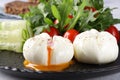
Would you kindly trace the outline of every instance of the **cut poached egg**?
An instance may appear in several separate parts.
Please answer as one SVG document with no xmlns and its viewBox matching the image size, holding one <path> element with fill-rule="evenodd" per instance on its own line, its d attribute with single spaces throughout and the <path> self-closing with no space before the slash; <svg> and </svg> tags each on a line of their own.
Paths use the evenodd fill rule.
<svg viewBox="0 0 120 80">
<path fill-rule="evenodd" d="M 74 52 L 73 46 L 71 42 L 67 39 L 60 36 L 54 36 L 52 39 L 47 33 L 43 33 L 41 34 L 31 38 L 26 41 L 23 47 L 23 55 L 25 59 L 24 65 L 27 67 L 28 67 L 32 68 L 36 70 L 51 71 L 59 71 L 64 69 L 70 65 L 71 63 L 71 59 L 73 58 Z"/>
</svg>

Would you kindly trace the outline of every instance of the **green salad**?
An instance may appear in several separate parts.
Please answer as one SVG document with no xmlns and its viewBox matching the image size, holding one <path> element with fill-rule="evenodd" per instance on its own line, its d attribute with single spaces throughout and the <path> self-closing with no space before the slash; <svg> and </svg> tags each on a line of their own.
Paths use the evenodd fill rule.
<svg viewBox="0 0 120 80">
<path fill-rule="evenodd" d="M 57 28 L 59 31 L 60 35 L 63 35 L 66 31 L 71 29 L 75 29 L 79 32 L 82 32 L 93 28 L 99 30 L 99 31 L 104 30 L 111 26 L 112 25 L 119 23 L 120 23 L 120 19 L 114 19 L 111 13 L 112 9 L 113 10 L 115 9 L 105 8 L 104 7 L 104 1 L 102 0 L 40 0 L 40 4 L 38 6 L 34 7 L 30 7 L 30 12 L 29 12 L 25 14 L 21 15 L 23 19 L 27 20 L 31 25 L 32 29 L 34 33 L 35 34 L 39 34 L 47 29 L 49 31 L 51 26 Z"/>
</svg>

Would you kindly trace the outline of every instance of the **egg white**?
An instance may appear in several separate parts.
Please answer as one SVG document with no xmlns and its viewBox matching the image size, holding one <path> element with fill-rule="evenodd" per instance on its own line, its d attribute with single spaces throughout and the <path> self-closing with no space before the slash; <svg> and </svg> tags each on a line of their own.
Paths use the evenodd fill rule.
<svg viewBox="0 0 120 80">
<path fill-rule="evenodd" d="M 112 62 L 116 60 L 118 56 L 118 50 L 119 52 L 117 42 L 114 36 L 113 36 L 109 33 L 104 31 L 102 32 L 98 32 L 97 30 L 91 29 L 93 30 L 82 32 L 84 33 L 79 33 L 81 34 L 77 35 L 73 43 L 74 48 L 75 52 L 75 58 L 80 62 L 88 63 L 97 64 L 103 64 Z"/>
<path fill-rule="evenodd" d="M 51 59 L 50 61 L 51 65 L 56 65 L 66 63 L 68 62 L 73 58 L 74 52 L 73 46 L 71 42 L 69 42 L 71 41 L 67 39 L 60 36 L 54 36 L 53 39 L 46 33 L 43 33 L 27 40 L 24 45 L 23 48 L 23 55 L 25 59 L 32 63 L 39 65 L 43 65 L 47 66 L 48 64 L 48 51 L 47 47 L 50 46 L 52 50 L 51 53 Z M 49 45 L 49 41 L 52 41 L 51 45 L 50 43 Z"/>
</svg>

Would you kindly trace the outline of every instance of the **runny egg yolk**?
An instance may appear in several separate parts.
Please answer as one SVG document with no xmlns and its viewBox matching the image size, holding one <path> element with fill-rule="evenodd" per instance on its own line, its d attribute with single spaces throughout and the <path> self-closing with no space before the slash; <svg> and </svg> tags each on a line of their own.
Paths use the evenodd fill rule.
<svg viewBox="0 0 120 80">
<path fill-rule="evenodd" d="M 51 60 L 51 52 L 52 50 L 50 46 L 47 47 L 48 53 L 48 63 L 47 61 L 49 67 Z"/>
<path fill-rule="evenodd" d="M 71 61 L 67 63 L 56 65 L 47 65 L 49 66 L 39 65 L 33 64 L 26 60 L 24 62 L 24 66 L 27 68 L 33 69 L 37 71 L 61 71 L 65 69 L 71 65 L 72 63 L 73 65 L 73 61 Z"/>
<path fill-rule="evenodd" d="M 30 62 L 27 60 L 24 61 L 24 66 L 27 68 L 33 69 L 37 71 L 61 71 L 68 67 L 72 64 L 73 64 L 73 61 L 70 61 L 70 62 L 57 65 L 51 65 L 51 59 L 52 49 L 50 45 L 47 46 L 48 54 L 48 62 L 47 60 L 48 65 L 47 66 L 34 64 Z"/>
</svg>

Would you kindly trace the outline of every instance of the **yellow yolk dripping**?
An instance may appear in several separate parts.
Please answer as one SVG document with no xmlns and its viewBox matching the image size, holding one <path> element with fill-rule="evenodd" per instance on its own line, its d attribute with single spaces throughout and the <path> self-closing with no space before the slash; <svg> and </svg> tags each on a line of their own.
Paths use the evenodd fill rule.
<svg viewBox="0 0 120 80">
<path fill-rule="evenodd" d="M 33 64 L 26 60 L 24 62 L 25 67 L 30 68 L 31 70 L 31 68 L 37 71 L 61 71 L 65 69 L 71 65 L 72 63 L 73 65 L 73 61 L 71 61 L 67 63 L 56 65 L 48 65 L 50 66 L 39 65 Z"/>
<path fill-rule="evenodd" d="M 48 53 L 48 67 L 50 65 L 51 59 L 51 52 L 52 50 L 50 46 L 47 47 Z"/>
<path fill-rule="evenodd" d="M 48 53 L 48 62 L 47 60 L 48 65 L 47 66 L 41 65 L 33 64 L 27 60 L 24 61 L 24 66 L 28 68 L 31 68 L 37 71 L 61 71 L 68 67 L 72 64 L 73 64 L 73 61 L 71 61 L 67 63 L 56 65 L 51 65 L 50 61 L 51 63 L 51 52 L 52 50 L 50 46 L 47 47 Z"/>
</svg>

